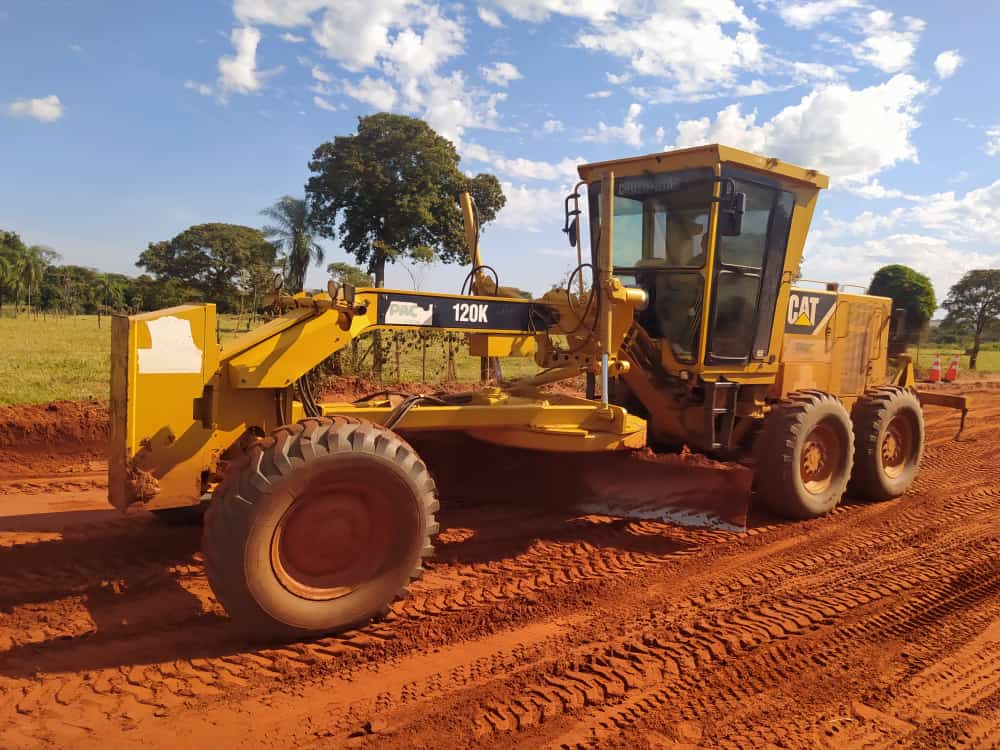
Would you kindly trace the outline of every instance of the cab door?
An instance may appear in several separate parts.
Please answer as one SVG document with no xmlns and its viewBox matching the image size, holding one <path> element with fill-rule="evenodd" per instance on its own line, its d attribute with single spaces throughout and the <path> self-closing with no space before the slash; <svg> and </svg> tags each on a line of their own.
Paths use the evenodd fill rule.
<svg viewBox="0 0 1000 750">
<path fill-rule="evenodd" d="M 746 193 L 747 199 L 740 235 L 717 237 L 712 270 L 712 291 L 705 359 L 705 365 L 741 367 L 753 360 L 762 360 L 767 357 L 790 228 L 794 199 L 792 193 L 781 190 L 777 182 L 747 171 L 724 167 L 722 177 L 734 179 L 736 191 Z"/>
</svg>

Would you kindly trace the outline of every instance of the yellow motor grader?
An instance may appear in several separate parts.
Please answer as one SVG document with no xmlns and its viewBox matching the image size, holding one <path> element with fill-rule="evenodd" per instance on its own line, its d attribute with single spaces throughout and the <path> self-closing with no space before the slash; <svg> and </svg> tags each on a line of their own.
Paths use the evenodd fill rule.
<svg viewBox="0 0 1000 750">
<path fill-rule="evenodd" d="M 682 448 L 753 466 L 757 497 L 785 517 L 808 518 L 831 511 L 848 490 L 861 499 L 882 500 L 904 494 L 918 472 L 923 446 L 923 402 L 966 408 L 963 398 L 913 390 L 913 369 L 904 354 L 889 373 L 893 312 L 890 300 L 797 281 L 805 240 L 819 190 L 828 186 L 826 175 L 720 144 L 579 166 L 580 183 L 566 201 L 564 230 L 581 254 L 585 202 L 591 253 L 571 277 L 567 288 L 532 300 L 502 296 L 479 259 L 475 214 L 467 195 L 461 199 L 472 260 L 473 295 L 455 295 L 330 285 L 324 294 L 275 294 L 281 316 L 220 348 L 213 304 L 187 305 L 113 320 L 109 500 L 122 510 L 137 504 L 164 514 L 207 505 L 202 546 L 211 587 L 228 612 L 244 629 L 269 638 L 292 638 L 349 627 L 378 616 L 404 590 L 433 549 L 438 503 L 435 473 L 413 446 L 428 434 L 461 434 L 467 450 L 494 445 L 544 456 L 576 455 L 575 469 L 648 448 Z M 368 331 L 429 329 L 466 332 L 472 354 L 486 358 L 534 356 L 539 373 L 460 394 L 432 394 L 393 398 L 381 393 L 352 403 L 316 403 L 305 376 L 325 359 Z M 585 375 L 588 397 L 553 394 L 546 385 Z M 615 480 L 623 497 L 643 463 L 622 461 Z M 715 497 L 745 521 L 746 497 Z M 496 472 L 488 480 L 502 486 L 507 478 Z"/>
</svg>

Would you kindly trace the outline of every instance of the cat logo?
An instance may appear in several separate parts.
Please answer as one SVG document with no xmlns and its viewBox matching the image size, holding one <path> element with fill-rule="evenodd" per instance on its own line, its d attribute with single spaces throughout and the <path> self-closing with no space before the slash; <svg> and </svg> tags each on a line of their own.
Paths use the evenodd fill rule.
<svg viewBox="0 0 1000 750">
<path fill-rule="evenodd" d="M 786 331 L 792 333 L 811 333 L 822 323 L 827 319 L 834 306 L 836 295 L 828 293 L 810 293 L 794 291 L 790 295 L 786 318 Z"/>
<path fill-rule="evenodd" d="M 815 322 L 815 316 L 820 298 L 817 296 L 808 296 L 797 294 L 791 294 L 789 301 L 789 305 L 787 319 L 788 324 L 796 326 L 807 326 L 812 327 Z"/>
</svg>

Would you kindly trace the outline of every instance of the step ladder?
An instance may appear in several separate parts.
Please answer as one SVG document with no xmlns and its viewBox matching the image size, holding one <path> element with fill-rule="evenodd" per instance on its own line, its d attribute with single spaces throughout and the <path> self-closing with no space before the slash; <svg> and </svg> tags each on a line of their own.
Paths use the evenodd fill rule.
<svg viewBox="0 0 1000 750">
<path fill-rule="evenodd" d="M 739 384 L 731 381 L 708 381 L 704 383 L 705 391 L 706 421 L 705 431 L 706 448 L 711 451 L 727 451 L 732 450 L 732 439 L 734 429 L 739 388 Z"/>
</svg>

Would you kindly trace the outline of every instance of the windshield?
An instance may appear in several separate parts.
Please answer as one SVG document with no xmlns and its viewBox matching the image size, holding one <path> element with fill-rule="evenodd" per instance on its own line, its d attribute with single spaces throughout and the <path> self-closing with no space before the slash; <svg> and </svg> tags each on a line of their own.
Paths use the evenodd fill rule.
<svg viewBox="0 0 1000 750">
<path fill-rule="evenodd" d="M 710 170 L 689 170 L 683 172 L 621 178 L 616 181 L 614 205 L 615 227 L 614 250 L 614 264 L 616 268 L 699 268 L 703 266 L 707 252 L 709 212 L 712 195 L 712 175 Z"/>
</svg>

